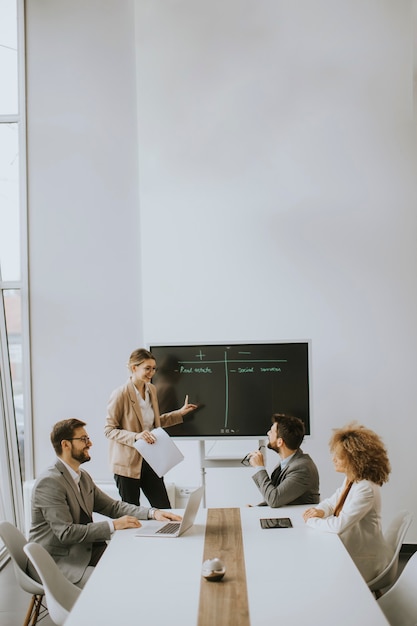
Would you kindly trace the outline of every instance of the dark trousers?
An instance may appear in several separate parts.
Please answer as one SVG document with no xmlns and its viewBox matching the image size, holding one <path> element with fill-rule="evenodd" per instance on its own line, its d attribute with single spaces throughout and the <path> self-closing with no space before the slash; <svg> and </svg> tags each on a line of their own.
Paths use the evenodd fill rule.
<svg viewBox="0 0 417 626">
<path fill-rule="evenodd" d="M 144 459 L 143 459 L 141 478 L 137 479 L 126 477 L 115 474 L 114 477 L 121 499 L 126 502 L 136 505 L 140 505 L 140 491 L 141 489 L 152 507 L 163 509 L 170 509 L 171 505 L 168 496 L 163 479 L 158 477 L 157 475 Z"/>
<path fill-rule="evenodd" d="M 92 549 L 92 553 L 89 564 L 91 566 L 96 566 L 99 560 L 107 547 L 107 543 L 105 541 L 103 542 L 97 542 L 93 543 Z"/>
<path fill-rule="evenodd" d="M 102 541 L 100 542 L 94 542 L 92 545 L 92 552 L 89 564 L 89 566 L 96 566 L 98 562 L 105 550 L 107 546 L 107 541 Z M 79 523 L 86 525 L 93 522 L 92 517 L 81 508 L 80 511 L 80 518 Z"/>
</svg>

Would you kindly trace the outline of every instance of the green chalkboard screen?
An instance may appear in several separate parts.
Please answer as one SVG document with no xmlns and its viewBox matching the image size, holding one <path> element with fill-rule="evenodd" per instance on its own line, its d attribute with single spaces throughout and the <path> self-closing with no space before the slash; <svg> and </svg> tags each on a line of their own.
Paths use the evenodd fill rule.
<svg viewBox="0 0 417 626">
<path fill-rule="evenodd" d="M 272 413 L 291 413 L 304 421 L 307 435 L 310 431 L 309 346 L 309 342 L 284 342 L 278 343 L 225 344 L 153 346 L 148 347 L 156 359 L 157 371 L 153 381 L 157 388 L 161 414 L 180 408 L 184 401 L 185 395 L 189 395 L 189 402 L 198 404 L 198 410 L 186 417 L 184 423 L 166 429 L 170 436 L 199 439 L 232 437 L 239 438 L 264 438 L 271 425 Z"/>
</svg>

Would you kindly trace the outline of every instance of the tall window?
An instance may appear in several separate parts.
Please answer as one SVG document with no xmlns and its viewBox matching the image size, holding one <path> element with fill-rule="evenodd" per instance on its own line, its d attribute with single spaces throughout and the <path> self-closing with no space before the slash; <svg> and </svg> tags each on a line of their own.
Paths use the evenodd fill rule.
<svg viewBox="0 0 417 626">
<path fill-rule="evenodd" d="M 24 446 L 29 424 L 29 386 L 28 365 L 29 361 L 28 346 L 28 306 L 26 220 L 26 185 L 24 55 L 24 17 L 23 0 L 1 0 L 0 5 L 0 227 L 0 516 L 23 528 L 23 509 L 22 486 L 26 472 L 31 476 L 31 446 Z"/>
</svg>

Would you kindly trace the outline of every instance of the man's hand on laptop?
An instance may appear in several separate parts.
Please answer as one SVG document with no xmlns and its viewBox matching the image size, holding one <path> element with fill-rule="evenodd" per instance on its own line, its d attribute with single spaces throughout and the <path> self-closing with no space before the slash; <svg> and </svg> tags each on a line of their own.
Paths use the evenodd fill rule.
<svg viewBox="0 0 417 626">
<path fill-rule="evenodd" d="M 181 521 L 182 517 L 168 511 L 156 509 L 154 513 L 154 519 L 158 521 Z"/>
</svg>

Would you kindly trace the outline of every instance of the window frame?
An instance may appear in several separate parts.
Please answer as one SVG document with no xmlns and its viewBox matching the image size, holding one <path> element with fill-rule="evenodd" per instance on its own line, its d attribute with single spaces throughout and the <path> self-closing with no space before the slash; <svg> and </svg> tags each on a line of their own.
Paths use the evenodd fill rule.
<svg viewBox="0 0 417 626">
<path fill-rule="evenodd" d="M 19 172 L 20 261 L 20 280 L 3 281 L 0 268 L 0 446 L 0 495 L 2 514 L 24 532 L 24 521 L 23 482 L 33 478 L 33 438 L 31 410 L 29 306 L 28 237 L 27 186 L 26 105 L 25 23 L 25 0 L 16 0 L 17 18 L 17 61 L 18 83 L 18 110 L 16 114 L 0 115 L 0 124 L 16 123 L 18 128 Z M 24 460 L 25 476 L 21 475 L 10 361 L 8 335 L 5 312 L 5 291 L 16 290 L 20 293 L 21 316 L 22 372 L 24 424 Z M 0 567 L 4 563 L 6 554 L 4 548 L 0 544 Z"/>
</svg>

